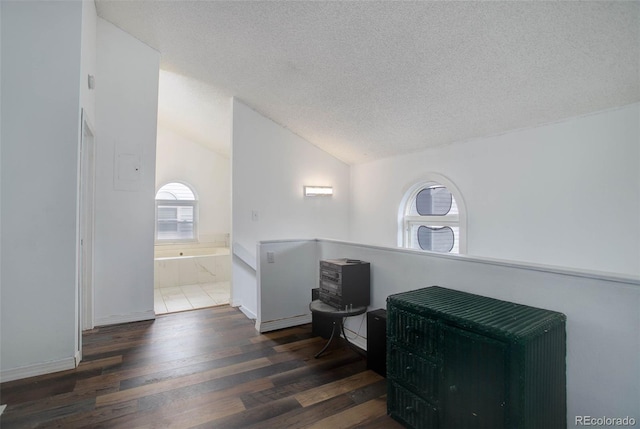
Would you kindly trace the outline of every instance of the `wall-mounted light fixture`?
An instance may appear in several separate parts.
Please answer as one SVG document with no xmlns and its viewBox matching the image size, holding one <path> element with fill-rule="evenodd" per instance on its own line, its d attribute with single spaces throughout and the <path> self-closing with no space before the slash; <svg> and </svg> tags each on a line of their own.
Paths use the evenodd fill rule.
<svg viewBox="0 0 640 429">
<path fill-rule="evenodd" d="M 304 196 L 310 197 L 321 196 L 333 196 L 333 188 L 330 186 L 304 186 Z"/>
</svg>

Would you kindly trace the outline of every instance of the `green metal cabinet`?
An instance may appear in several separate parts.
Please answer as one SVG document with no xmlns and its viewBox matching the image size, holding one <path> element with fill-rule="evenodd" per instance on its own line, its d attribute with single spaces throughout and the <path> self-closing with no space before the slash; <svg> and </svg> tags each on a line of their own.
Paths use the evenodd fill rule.
<svg viewBox="0 0 640 429">
<path fill-rule="evenodd" d="M 389 296 L 387 300 L 387 403 L 389 415 L 406 426 L 414 428 L 485 428 L 490 429 L 509 428 L 566 428 L 566 351 L 565 316 L 560 313 L 434 286 Z"/>
</svg>

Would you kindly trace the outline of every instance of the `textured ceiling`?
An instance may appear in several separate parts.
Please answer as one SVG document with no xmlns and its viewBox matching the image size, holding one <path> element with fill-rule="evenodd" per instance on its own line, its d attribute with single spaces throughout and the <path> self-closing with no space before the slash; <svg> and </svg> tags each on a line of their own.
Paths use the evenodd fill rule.
<svg viewBox="0 0 640 429">
<path fill-rule="evenodd" d="M 640 101 L 640 2 L 435 2 L 243 1 L 95 1 L 99 15 L 161 52 L 159 119 L 162 126 L 170 127 L 196 141 L 228 155 L 230 136 L 230 100 L 233 96 L 347 163 L 357 163 L 558 120 Z"/>
</svg>

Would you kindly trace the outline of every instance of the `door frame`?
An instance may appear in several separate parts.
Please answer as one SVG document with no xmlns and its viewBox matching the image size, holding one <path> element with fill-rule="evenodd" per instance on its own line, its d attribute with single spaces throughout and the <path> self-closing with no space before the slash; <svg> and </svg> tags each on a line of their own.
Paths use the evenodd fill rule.
<svg viewBox="0 0 640 429">
<path fill-rule="evenodd" d="M 94 328 L 93 273 L 94 222 L 95 180 L 95 136 L 94 129 L 83 108 L 81 114 L 81 120 L 78 179 L 78 204 L 77 265 L 78 269 L 77 276 L 77 338 L 76 361 L 76 367 L 82 358 L 82 331 Z"/>
</svg>

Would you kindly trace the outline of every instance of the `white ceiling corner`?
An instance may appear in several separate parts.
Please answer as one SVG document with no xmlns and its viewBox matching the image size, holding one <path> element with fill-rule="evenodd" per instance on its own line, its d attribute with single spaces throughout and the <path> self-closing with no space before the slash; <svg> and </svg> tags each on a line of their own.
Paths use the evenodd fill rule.
<svg viewBox="0 0 640 429">
<path fill-rule="evenodd" d="M 549 2 L 445 2 L 227 1 L 126 1 L 96 0 L 97 14 L 161 52 L 159 123 L 219 152 L 229 154 L 230 134 L 230 98 L 234 95 L 262 113 L 347 163 L 359 163 L 436 146 L 533 126 L 640 101 L 640 1 Z"/>
</svg>

